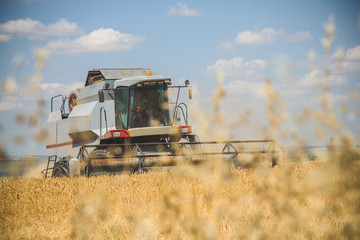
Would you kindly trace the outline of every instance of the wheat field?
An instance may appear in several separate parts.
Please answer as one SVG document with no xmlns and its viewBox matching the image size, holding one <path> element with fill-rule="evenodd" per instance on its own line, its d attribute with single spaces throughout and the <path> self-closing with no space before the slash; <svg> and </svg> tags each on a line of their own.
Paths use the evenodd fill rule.
<svg viewBox="0 0 360 240">
<path fill-rule="evenodd" d="M 353 152 L 346 150 L 333 155 L 331 159 L 320 161 L 285 163 L 272 169 L 265 165 L 244 169 L 231 169 L 220 164 L 212 164 L 200 167 L 180 166 L 167 171 L 151 172 L 145 174 L 119 175 L 49 179 L 29 177 L 14 177 L 0 179 L 0 234 L 2 239 L 360 239 L 360 162 L 355 160 Z"/>
<path fill-rule="evenodd" d="M 329 84 L 330 70 L 322 77 L 325 82 L 316 87 L 321 105 L 320 109 L 306 109 L 299 115 L 296 124 L 310 122 L 314 124 L 314 131 L 321 141 L 325 135 L 322 129 L 333 129 L 337 147 L 332 146 L 327 157 L 313 161 L 304 161 L 304 150 L 298 149 L 299 161 L 290 162 L 285 158 L 283 163 L 273 168 L 266 164 L 253 165 L 249 168 L 234 169 L 213 158 L 203 166 L 194 166 L 180 165 L 170 170 L 156 171 L 143 174 L 127 174 L 103 176 L 63 178 L 48 178 L 38 177 L 40 169 L 36 169 L 35 174 L 19 177 L 0 178 L 0 239 L 253 239 L 360 239 L 360 154 L 353 145 L 359 140 L 346 132 L 345 126 L 337 117 L 335 107 L 327 102 L 325 96 L 333 93 Z M 302 140 L 297 132 L 292 132 L 283 125 L 286 114 L 283 100 L 272 84 L 270 79 L 265 79 L 265 85 L 269 125 L 264 130 L 264 139 L 276 139 L 285 134 L 290 136 L 301 145 Z M 196 109 L 194 114 L 199 123 L 199 132 L 209 133 L 219 141 L 228 140 L 228 136 L 223 135 L 229 125 L 221 107 L 225 92 L 223 85 L 225 77 L 221 70 L 217 79 L 218 86 L 213 99 L 214 116 L 209 117 Z M 326 37 L 323 41 L 324 48 L 328 54 L 335 31 L 333 20 L 329 17 L 329 22 L 325 25 Z M 46 133 L 40 123 L 35 140 L 46 143 Z M 248 110 L 240 115 L 240 125 L 246 125 Z M 350 91 L 349 98 L 360 100 L 360 94 Z M 45 57 L 37 52 L 36 58 L 39 63 L 45 62 Z M 16 118 L 19 124 L 24 123 L 24 115 Z M 41 72 L 44 65 L 38 63 L 37 71 Z M 5 155 L 2 150 L 0 141 L 0 156 Z M 212 129 L 219 129 L 215 133 Z"/>
</svg>

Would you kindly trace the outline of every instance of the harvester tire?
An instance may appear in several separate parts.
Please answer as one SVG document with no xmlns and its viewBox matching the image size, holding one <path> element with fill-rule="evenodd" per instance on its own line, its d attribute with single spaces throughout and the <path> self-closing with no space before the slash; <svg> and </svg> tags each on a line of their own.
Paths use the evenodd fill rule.
<svg viewBox="0 0 360 240">
<path fill-rule="evenodd" d="M 90 159 L 100 159 L 113 158 L 114 156 L 113 154 L 105 149 L 97 149 L 95 150 L 90 153 Z"/>
<path fill-rule="evenodd" d="M 66 173 L 65 172 L 60 166 L 56 166 L 53 170 L 52 177 L 59 178 L 57 177 L 62 178 L 66 177 Z"/>
</svg>

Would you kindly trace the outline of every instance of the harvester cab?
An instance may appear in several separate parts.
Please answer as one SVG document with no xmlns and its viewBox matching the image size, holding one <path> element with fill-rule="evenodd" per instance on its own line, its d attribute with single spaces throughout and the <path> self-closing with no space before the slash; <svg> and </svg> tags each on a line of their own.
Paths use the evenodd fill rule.
<svg viewBox="0 0 360 240">
<path fill-rule="evenodd" d="M 192 128 L 189 123 L 188 106 L 179 100 L 180 93 L 185 88 L 188 92 L 188 99 L 193 98 L 190 83 L 187 79 L 184 86 L 172 86 L 170 78 L 159 75 L 154 75 L 150 69 L 135 68 L 130 69 L 94 69 L 88 72 L 84 87 L 71 91 L 68 97 L 58 95 L 51 98 L 51 111 L 47 123 L 47 130 L 49 137 L 47 147 L 48 164 L 44 172 L 46 177 L 50 174 L 57 177 L 83 175 L 88 176 L 92 174 L 106 172 L 118 172 L 126 170 L 141 172 L 149 168 L 174 165 L 180 159 L 197 163 L 202 161 L 204 156 L 215 155 L 225 156 L 233 162 L 240 156 L 240 151 L 249 150 L 249 145 L 262 144 L 261 151 L 267 154 L 270 150 L 274 152 L 274 141 L 270 140 L 256 141 L 208 142 L 200 142 L 198 137 L 192 133 Z M 58 110 L 54 110 L 54 103 L 55 99 L 60 99 L 61 105 Z M 170 102 L 169 90 L 176 93 Z"/>
<path fill-rule="evenodd" d="M 107 125 L 107 114 L 108 110 L 104 108 L 100 108 L 100 130 L 105 123 L 105 134 L 100 133 L 100 144 L 140 143 L 157 143 L 174 141 L 178 141 L 183 135 L 186 136 L 191 132 L 182 131 L 187 127 L 191 130 L 191 126 L 176 126 L 181 112 L 187 123 L 187 113 L 178 109 L 183 110 L 184 103 L 175 102 L 175 107 L 171 109 L 168 93 L 168 88 L 178 88 L 178 93 L 183 86 L 171 86 L 171 79 L 156 75 L 152 76 L 150 70 L 146 70 L 146 76 L 135 76 L 129 77 L 113 82 L 113 86 L 109 83 L 105 84 L 105 88 L 98 90 L 98 100 L 100 104 L 109 101 L 114 101 L 114 114 L 110 115 L 115 117 L 115 126 L 112 126 L 110 130 Z M 98 72 L 100 75 L 104 70 Z"/>
<path fill-rule="evenodd" d="M 60 95 L 51 98 L 51 112 L 46 126 L 50 137 L 47 147 L 47 153 L 48 157 L 52 156 L 55 162 L 66 159 L 65 163 L 85 153 L 83 146 L 88 145 L 95 146 L 86 154 L 94 158 L 116 156 L 124 156 L 124 146 L 118 144 L 149 144 L 144 148 L 149 152 L 158 152 L 156 144 L 160 144 L 180 141 L 182 139 L 193 141 L 198 137 L 192 134 L 192 128 L 188 124 L 187 104 L 179 102 L 179 94 L 182 88 L 188 88 L 191 97 L 191 87 L 187 79 L 185 86 L 171 86 L 171 79 L 160 75 L 153 75 L 150 69 L 94 69 L 88 72 L 84 87 L 72 91 L 68 98 Z M 177 89 L 176 102 L 169 102 L 169 88 Z M 54 102 L 58 98 L 61 102 L 61 107 L 56 112 L 54 108 Z M 64 172 L 67 168 L 65 164 L 59 172 Z M 179 125 L 180 121 L 187 125 Z"/>
</svg>

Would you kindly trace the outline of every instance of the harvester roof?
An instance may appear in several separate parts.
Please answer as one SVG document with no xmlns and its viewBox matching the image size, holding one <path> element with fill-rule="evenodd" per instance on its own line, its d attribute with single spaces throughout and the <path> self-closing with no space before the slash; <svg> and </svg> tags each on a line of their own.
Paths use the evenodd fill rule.
<svg viewBox="0 0 360 240">
<path fill-rule="evenodd" d="M 116 80 L 128 77 L 141 76 L 146 76 L 151 75 L 151 71 L 150 69 L 138 68 L 124 68 L 112 69 L 106 68 L 108 69 L 94 69 L 88 72 L 87 80 L 86 81 L 85 86 L 93 85 L 94 84 L 102 81 L 109 80 Z"/>
<path fill-rule="evenodd" d="M 138 83 L 145 84 L 146 86 L 146 82 L 163 82 L 171 84 L 171 78 L 166 78 L 161 75 L 152 75 L 151 70 L 142 68 L 131 68 L 123 69 L 119 69 L 94 69 L 88 72 L 87 80 L 86 81 L 85 86 L 89 86 L 101 82 L 111 80 L 115 83 L 112 87 L 123 86 L 129 86 L 134 85 Z"/>
</svg>

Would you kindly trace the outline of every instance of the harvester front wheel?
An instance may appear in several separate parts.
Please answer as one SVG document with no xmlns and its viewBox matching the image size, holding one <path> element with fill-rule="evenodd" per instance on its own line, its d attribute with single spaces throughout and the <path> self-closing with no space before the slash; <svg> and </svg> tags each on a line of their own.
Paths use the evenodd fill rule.
<svg viewBox="0 0 360 240">
<path fill-rule="evenodd" d="M 90 159 L 100 159 L 113 158 L 114 156 L 114 154 L 113 154 L 106 149 L 97 149 L 93 151 L 92 151 L 90 155 Z"/>
<path fill-rule="evenodd" d="M 53 170 L 52 177 L 58 178 L 56 177 L 62 178 L 66 177 L 66 173 L 65 172 L 60 166 L 56 166 Z"/>
</svg>

